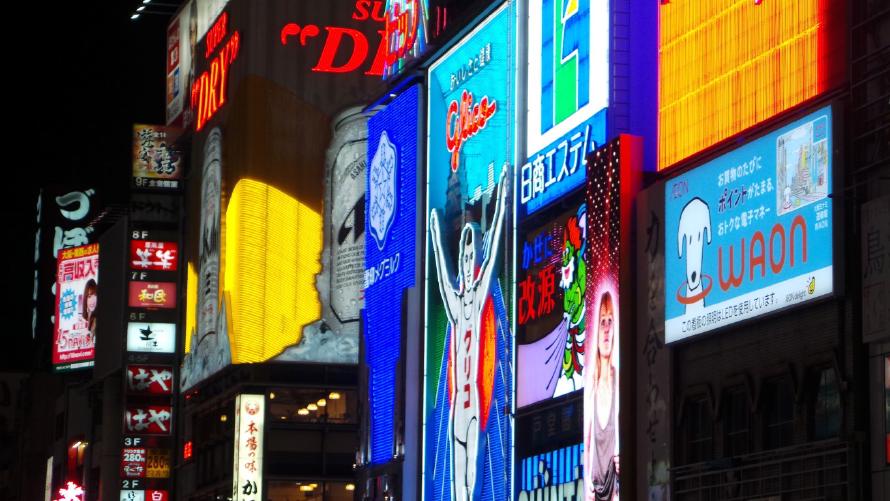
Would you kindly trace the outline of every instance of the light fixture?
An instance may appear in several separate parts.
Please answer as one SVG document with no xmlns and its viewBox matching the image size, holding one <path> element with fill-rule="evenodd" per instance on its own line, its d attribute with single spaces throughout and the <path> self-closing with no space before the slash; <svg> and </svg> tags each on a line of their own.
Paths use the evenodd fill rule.
<svg viewBox="0 0 890 501">
<path fill-rule="evenodd" d="M 144 6 L 139 6 L 136 10 L 136 12 L 143 12 L 141 11 L 145 10 L 145 6 L 143 5 Z"/>
<path fill-rule="evenodd" d="M 309 414 L 309 410 L 305 408 L 302 408 L 298 410 L 298 414 L 302 416 L 305 416 Z"/>
<path fill-rule="evenodd" d="M 131 15 L 130 19 L 133 20 L 135 20 L 139 18 L 140 17 L 138 13 Z"/>
<path fill-rule="evenodd" d="M 336 392 L 330 392 L 329 397 L 330 400 L 337 400 L 341 398 L 341 397 L 340 393 Z"/>
<path fill-rule="evenodd" d="M 274 400 L 276 396 L 274 392 L 270 392 L 269 397 L 270 400 Z"/>
<path fill-rule="evenodd" d="M 308 403 L 307 409 L 310 411 L 316 411 L 318 410 L 318 406 L 316 404 L 312 403 L 310 403 L 309 405 Z"/>
<path fill-rule="evenodd" d="M 355 485 L 352 483 L 347 483 L 345 486 L 345 490 L 350 491 L 354 491 L 355 489 Z"/>
<path fill-rule="evenodd" d="M 306 492 L 313 491 L 315 487 L 314 488 L 312 484 L 308 485 L 301 485 L 300 488 L 301 491 Z"/>
<path fill-rule="evenodd" d="M 75 448 L 75 449 L 80 447 L 81 444 L 82 446 L 82 441 L 78 441 L 73 444 L 72 444 L 71 448 Z"/>
<path fill-rule="evenodd" d="M 327 401 L 323 398 L 318 400 L 317 405 L 320 407 L 325 407 L 327 403 Z"/>
<path fill-rule="evenodd" d="M 220 422 L 224 422 L 223 423 L 227 422 L 227 416 L 226 414 L 222 414 L 221 416 L 220 414 Z"/>
<path fill-rule="evenodd" d="M 287 419 L 286 416 L 282 415 L 280 418 L 281 420 L 285 420 Z"/>
<path fill-rule="evenodd" d="M 150 0 L 143 0 L 142 4 L 143 3 L 144 4 L 148 4 L 152 1 Z"/>
</svg>

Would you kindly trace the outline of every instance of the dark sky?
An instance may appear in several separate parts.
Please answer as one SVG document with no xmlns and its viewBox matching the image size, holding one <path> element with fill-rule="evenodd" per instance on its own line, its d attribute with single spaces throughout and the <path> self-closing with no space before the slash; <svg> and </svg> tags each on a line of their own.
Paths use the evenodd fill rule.
<svg viewBox="0 0 890 501">
<path fill-rule="evenodd" d="M 134 22 L 129 17 L 142 0 L 59 3 L 23 2 L 15 7 L 18 11 L 7 17 L 7 40 L 5 54 L 12 57 L 4 71 L 7 103 L 6 125 L 16 139 L 7 142 L 14 152 L 5 158 L 7 202 L 1 210 L 9 232 L 2 247 L 7 308 L 4 341 L 0 350 L 0 369 L 28 369 L 31 332 L 31 301 L 36 197 L 40 187 L 50 184 L 90 184 L 103 192 L 106 199 L 124 201 L 127 196 L 132 123 L 164 123 L 166 28 L 170 15 L 144 15 Z M 162 0 L 166 4 L 180 4 L 180 0 Z"/>
</svg>

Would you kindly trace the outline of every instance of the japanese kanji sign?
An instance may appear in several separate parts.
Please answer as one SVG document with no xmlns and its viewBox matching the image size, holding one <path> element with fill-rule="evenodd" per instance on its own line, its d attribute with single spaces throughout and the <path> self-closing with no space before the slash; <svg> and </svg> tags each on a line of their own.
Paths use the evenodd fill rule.
<svg viewBox="0 0 890 501">
<path fill-rule="evenodd" d="M 57 289 L 55 315 L 55 329 L 52 356 L 56 370 L 91 367 L 93 363 L 96 336 L 99 258 L 99 244 L 91 244 L 85 246 L 63 249 L 58 253 Z"/>
<path fill-rule="evenodd" d="M 174 353 L 176 345 L 176 324 L 170 323 L 159 323 L 129 322 L 127 332 L 127 351 L 133 352 L 154 353 Z"/>
<path fill-rule="evenodd" d="M 146 435 L 167 435 L 171 434 L 172 422 L 172 407 L 169 405 L 128 405 L 124 415 L 125 432 L 130 433 Z"/>
<path fill-rule="evenodd" d="M 130 268 L 138 270 L 176 271 L 178 264 L 178 247 L 176 242 L 164 242 L 140 240 L 131 240 L 130 249 Z"/>
<path fill-rule="evenodd" d="M 236 397 L 236 422 L 235 427 L 236 433 L 234 450 L 233 493 L 233 501 L 259 501 L 263 499 L 262 487 L 263 463 L 264 410 L 265 396 L 261 394 L 241 394 Z"/>
<path fill-rule="evenodd" d="M 126 447 L 121 450 L 121 478 L 144 478 L 146 473 L 146 449 L 143 447 Z"/>
<path fill-rule="evenodd" d="M 173 388 L 173 368 L 169 366 L 147 365 L 129 365 L 127 368 L 127 389 L 128 393 L 159 395 L 168 395 L 172 394 Z"/>
<path fill-rule="evenodd" d="M 172 309 L 176 307 L 176 284 L 173 282 L 156 282 L 130 281 L 129 286 L 128 305 L 133 308 L 166 309 Z"/>
</svg>

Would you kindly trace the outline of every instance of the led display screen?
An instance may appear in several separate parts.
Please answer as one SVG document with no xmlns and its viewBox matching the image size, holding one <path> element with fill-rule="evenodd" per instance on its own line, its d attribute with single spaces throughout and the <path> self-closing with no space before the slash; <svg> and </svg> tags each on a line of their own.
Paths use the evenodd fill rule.
<svg viewBox="0 0 890 501">
<path fill-rule="evenodd" d="M 428 157 L 426 269 L 424 416 L 423 497 L 429 500 L 473 499 L 498 500 L 510 498 L 512 482 L 512 398 L 513 390 L 511 318 L 509 314 L 511 278 L 507 261 L 507 235 L 511 171 L 515 156 L 513 84 L 515 71 L 515 7 L 511 3 L 498 9 L 429 68 L 428 105 Z"/>
<path fill-rule="evenodd" d="M 664 169 L 731 136 L 781 113 L 839 84 L 845 76 L 845 2 L 838 0 L 774 0 L 768 1 L 673 0 L 660 2 L 659 11 L 658 169 Z"/>
<path fill-rule="evenodd" d="M 402 324 L 402 295 L 404 290 L 415 285 L 415 247 L 417 215 L 417 162 L 419 86 L 412 86 L 369 120 L 368 158 L 366 204 L 365 274 L 364 285 L 364 330 L 369 382 L 370 418 L 370 460 L 373 465 L 388 461 L 393 455 L 394 420 L 396 412 L 397 368 L 400 357 Z"/>
<path fill-rule="evenodd" d="M 517 463 L 519 484 L 516 500 L 521 501 L 533 501 L 546 498 L 559 500 L 572 499 L 582 499 L 583 488 L 583 467 L 582 463 L 583 447 L 582 443 L 573 445 L 523 458 Z"/>
<path fill-rule="evenodd" d="M 832 109 L 826 107 L 666 182 L 665 187 L 665 239 L 667 251 L 665 261 L 665 336 L 667 342 L 673 342 L 823 296 L 833 292 L 832 215 Z"/>
<path fill-rule="evenodd" d="M 625 174 L 622 162 L 630 163 L 630 150 L 623 136 L 599 149 L 590 156 L 587 177 L 587 243 L 588 247 L 586 308 L 587 312 L 583 370 L 584 402 L 583 406 L 584 486 L 584 500 L 617 499 L 619 492 L 619 389 L 621 328 L 619 321 L 620 314 L 619 275 L 622 213 L 621 186 Z"/>
<path fill-rule="evenodd" d="M 91 244 L 62 250 L 58 253 L 57 286 L 55 317 L 55 332 L 52 350 L 52 361 L 56 370 L 61 370 L 92 367 L 95 352 L 98 299 L 99 244 Z"/>
<path fill-rule="evenodd" d="M 550 0 L 530 0 L 528 4 L 527 89 L 526 160 L 519 170 L 518 193 L 518 215 L 519 219 L 540 209 L 569 191 L 584 184 L 586 155 L 605 142 L 606 130 L 606 108 L 609 102 L 609 4 L 607 0 L 580 0 L 569 2 Z"/>
<path fill-rule="evenodd" d="M 540 214 L 546 221 L 519 233 L 517 241 L 516 269 L 517 363 L 517 408 L 582 389 L 584 380 L 584 358 L 587 312 L 587 204 L 583 190 L 562 201 L 561 205 L 569 209 L 560 209 L 554 214 Z"/>
</svg>

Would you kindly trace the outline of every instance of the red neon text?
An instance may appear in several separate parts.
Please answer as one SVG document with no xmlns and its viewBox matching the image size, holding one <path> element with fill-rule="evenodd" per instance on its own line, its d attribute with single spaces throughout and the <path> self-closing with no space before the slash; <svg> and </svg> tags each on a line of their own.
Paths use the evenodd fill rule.
<svg viewBox="0 0 890 501">
<path fill-rule="evenodd" d="M 216 56 L 211 61 L 209 70 L 205 70 L 196 80 L 192 87 L 191 92 L 192 109 L 197 109 L 196 130 L 200 131 L 209 119 L 225 104 L 228 75 L 228 68 L 238 55 L 240 39 L 239 32 L 235 31 Z"/>
<path fill-rule="evenodd" d="M 205 38 L 205 58 L 209 60 L 214 50 L 222 41 L 227 33 L 227 12 L 223 12 L 208 32 Z"/>
<path fill-rule="evenodd" d="M 418 30 L 418 10 L 416 5 L 412 1 L 412 5 L 400 12 L 400 4 L 394 4 L 390 17 L 386 21 L 386 34 L 387 46 L 389 51 L 387 55 L 387 64 L 392 65 L 414 47 Z"/>
<path fill-rule="evenodd" d="M 748 251 L 749 257 L 749 281 L 753 281 L 755 277 L 755 268 L 759 268 L 760 277 L 765 277 L 767 269 L 767 255 L 769 259 L 769 269 L 774 274 L 778 274 L 785 268 L 786 252 L 786 230 L 782 225 L 777 223 L 770 232 L 768 244 L 762 232 L 757 231 L 752 235 Z M 734 246 L 730 247 L 728 253 L 728 267 L 727 278 L 724 278 L 724 271 L 723 248 L 718 248 L 718 273 L 720 288 L 725 291 L 732 287 L 741 287 L 744 278 L 746 265 L 745 255 L 746 247 L 744 237 L 739 247 L 740 265 L 738 276 L 734 272 Z M 787 237 L 787 247 L 789 259 L 789 266 L 793 267 L 795 263 L 795 234 L 799 233 L 801 261 L 805 263 L 807 259 L 807 241 L 806 220 L 798 214 L 792 221 Z"/>
<path fill-rule="evenodd" d="M 355 11 L 352 16 L 352 19 L 362 21 L 370 19 L 381 22 L 385 21 L 385 15 L 381 12 L 385 9 L 384 1 L 380 0 L 370 1 L 372 0 L 357 0 L 355 3 Z M 369 8 L 373 5 L 373 9 L 369 15 Z"/>
<path fill-rule="evenodd" d="M 462 90 L 460 105 L 456 99 L 449 104 L 446 120 L 446 143 L 448 151 L 451 152 L 451 171 L 456 171 L 459 165 L 459 152 L 463 142 L 472 137 L 485 127 L 488 121 L 495 113 L 497 109 L 497 103 L 493 100 L 489 102 L 489 98 L 485 96 L 474 106 L 472 93 Z"/>
<path fill-rule="evenodd" d="M 330 73 L 347 73 L 359 69 L 366 60 L 369 50 L 369 42 L 363 33 L 355 29 L 330 26 L 325 26 L 325 40 L 323 48 L 318 60 L 312 71 Z M 321 31 L 317 25 L 311 24 L 302 26 L 295 23 L 289 23 L 282 28 L 280 35 L 281 45 L 286 45 L 291 37 L 297 37 L 300 45 L 305 46 L 310 38 L 320 35 Z M 384 30 L 377 30 L 380 38 L 374 58 L 370 66 L 363 74 L 370 76 L 382 76 L 386 53 Z M 335 62 L 340 50 L 341 43 L 344 38 L 352 39 L 352 52 L 345 63 L 336 66 Z"/>
</svg>

